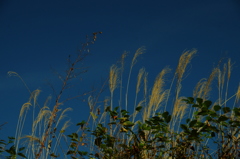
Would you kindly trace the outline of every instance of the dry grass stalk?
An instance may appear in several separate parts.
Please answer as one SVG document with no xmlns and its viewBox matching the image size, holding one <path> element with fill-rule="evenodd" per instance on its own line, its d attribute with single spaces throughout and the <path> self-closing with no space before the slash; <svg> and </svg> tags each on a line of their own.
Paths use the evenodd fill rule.
<svg viewBox="0 0 240 159">
<path fill-rule="evenodd" d="M 119 70 L 116 65 L 112 65 L 110 68 L 109 79 L 109 86 L 111 94 L 113 94 L 114 90 L 117 88 L 118 82 Z"/>
<path fill-rule="evenodd" d="M 204 92 L 202 98 L 203 100 L 207 100 L 209 98 L 209 94 L 211 90 L 212 81 L 213 81 L 219 71 L 219 68 L 214 68 L 212 72 L 207 80 L 205 87 L 203 91 Z"/>
<path fill-rule="evenodd" d="M 142 79 L 145 73 L 145 69 L 143 68 L 142 67 L 139 71 L 137 78 L 136 90 L 135 94 L 136 92 L 134 106 L 133 112 L 137 112 L 135 110 L 137 106 L 138 94 L 140 90 L 140 85 L 142 81 Z M 135 119 L 135 118 L 137 114 L 138 113 L 134 113 L 133 116 L 133 123 Z M 143 99 L 142 101 L 139 102 L 142 103 Z"/>
<path fill-rule="evenodd" d="M 196 85 L 193 92 L 193 98 L 202 98 L 204 89 L 206 87 L 206 83 L 207 79 L 206 78 L 202 78 Z"/>
<path fill-rule="evenodd" d="M 135 53 L 133 58 L 132 61 L 131 67 L 136 64 L 137 60 L 137 57 L 145 52 L 145 47 L 139 47 L 141 48 L 137 49 L 136 53 Z"/>
<path fill-rule="evenodd" d="M 158 110 L 160 106 L 160 103 L 164 101 L 162 100 L 166 98 L 162 97 L 165 96 L 164 90 L 163 85 L 164 87 L 165 81 L 164 77 L 169 71 L 170 73 L 170 69 L 167 67 L 166 67 L 159 73 L 155 80 L 151 93 L 150 97 L 149 102 L 146 108 L 144 109 L 143 120 L 144 121 L 150 117 L 154 112 L 152 111 L 157 110 Z"/>
<path fill-rule="evenodd" d="M 176 73 L 178 81 L 178 83 L 180 83 L 183 77 L 183 75 L 185 71 L 187 66 L 190 62 L 194 54 L 196 54 L 197 50 L 196 49 L 192 49 L 194 50 L 187 51 L 182 54 L 179 60 L 178 67 L 177 65 Z"/>
<path fill-rule="evenodd" d="M 125 51 L 124 52 L 121 56 L 121 60 L 120 75 L 119 79 L 120 89 L 120 95 L 118 103 L 119 102 L 120 109 L 122 106 L 122 98 L 123 84 L 123 78 L 124 66 L 125 58 L 126 58 L 128 53 Z"/>
<path fill-rule="evenodd" d="M 128 110 L 128 93 L 129 87 L 131 76 L 133 66 L 136 64 L 137 58 L 138 56 L 144 53 L 145 49 L 145 47 L 139 47 L 141 48 L 137 49 L 136 53 L 135 53 L 131 63 L 130 69 L 128 77 L 126 90 L 125 99 L 125 109 Z"/>
<path fill-rule="evenodd" d="M 177 80 L 175 92 L 175 99 L 173 100 L 177 100 L 179 98 L 179 94 L 181 90 L 181 83 L 188 64 L 190 63 L 192 58 L 193 58 L 193 55 L 195 55 L 197 51 L 196 49 L 193 49 L 185 52 L 180 56 L 178 64 L 175 72 L 174 77 L 172 80 L 169 91 L 169 94 L 166 99 L 166 103 L 165 106 L 164 111 L 166 111 L 166 109 L 168 102 L 170 94 L 171 91 L 176 77 L 177 79 Z M 172 112 L 174 108 L 172 107 L 171 113 Z"/>
<path fill-rule="evenodd" d="M 225 98 L 225 102 L 227 100 L 228 96 L 228 89 L 231 75 L 232 67 L 231 60 L 229 57 L 227 65 L 227 81 L 226 85 Z M 226 108 L 226 103 L 225 106 Z"/>
<path fill-rule="evenodd" d="M 240 84 L 239 84 L 236 95 L 236 102 L 238 102 L 240 98 Z"/>
<path fill-rule="evenodd" d="M 145 68 L 141 68 L 139 71 L 137 79 L 136 92 L 136 94 L 138 94 L 140 90 L 140 85 L 145 72 Z"/>
<path fill-rule="evenodd" d="M 188 109 L 188 104 L 185 104 L 187 103 L 181 100 L 185 98 L 186 97 L 182 97 L 178 98 L 174 104 L 175 104 L 174 107 L 172 115 L 172 125 L 170 127 L 173 131 L 175 126 L 177 123 L 177 132 L 178 132 L 180 124 L 183 118 L 186 113 L 187 107 Z"/>
</svg>

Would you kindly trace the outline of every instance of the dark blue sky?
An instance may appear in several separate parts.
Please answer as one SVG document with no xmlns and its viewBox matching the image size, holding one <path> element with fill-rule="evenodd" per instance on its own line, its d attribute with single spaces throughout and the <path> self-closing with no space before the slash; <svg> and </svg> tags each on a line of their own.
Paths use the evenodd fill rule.
<svg viewBox="0 0 240 159">
<path fill-rule="evenodd" d="M 94 0 L 83 1 L 77 0 L 66 1 L 62 0 L 43 1 L 36 1 L 26 0 L 22 1 L 14 0 L 9 1 L 3 0 L 0 3 L 0 92 L 1 96 L 0 105 L 0 123 L 8 122 L 1 133 L 6 132 L 12 132 L 16 126 L 18 113 L 23 103 L 27 101 L 29 97 L 28 92 L 20 80 L 15 77 L 7 77 L 7 71 L 14 71 L 20 74 L 32 91 L 38 88 L 42 90 L 40 97 L 40 104 L 50 94 L 52 94 L 51 88 L 46 84 L 46 79 L 55 84 L 58 79 L 52 74 L 51 67 L 62 72 L 66 67 L 66 59 L 69 54 L 75 54 L 81 43 L 85 41 L 85 36 L 90 35 L 94 32 L 101 31 L 104 33 L 99 35 L 96 42 L 91 48 L 92 55 L 86 59 L 85 65 L 90 67 L 88 73 L 83 77 L 84 87 L 80 86 L 82 92 L 90 90 L 93 84 L 99 84 L 101 77 L 106 78 L 108 74 L 109 67 L 114 64 L 124 51 L 128 51 L 133 55 L 136 49 L 142 46 L 146 46 L 146 53 L 139 58 L 135 71 L 144 66 L 149 73 L 149 82 L 152 83 L 155 77 L 161 70 L 164 66 L 168 65 L 175 70 L 180 55 L 185 50 L 195 48 L 199 51 L 192 61 L 191 69 L 189 72 L 187 85 L 183 87 L 187 93 L 184 96 L 191 96 L 194 85 L 200 78 L 207 77 L 210 73 L 214 65 L 223 57 L 230 57 L 234 63 L 235 75 L 231 82 L 233 89 L 236 89 L 239 81 L 240 39 L 240 0 L 214 0 L 210 1 L 184 0 L 180 1 L 174 0 L 165 1 L 125 0 L 100 1 Z M 80 117 L 87 106 L 78 107 L 78 100 L 65 107 L 72 107 Z M 74 121 L 81 120 L 75 117 Z"/>
</svg>

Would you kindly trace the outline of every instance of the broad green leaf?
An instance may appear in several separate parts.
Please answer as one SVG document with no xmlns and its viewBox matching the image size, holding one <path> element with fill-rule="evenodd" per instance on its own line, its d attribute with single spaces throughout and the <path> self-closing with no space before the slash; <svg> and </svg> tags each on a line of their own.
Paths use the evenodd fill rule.
<svg viewBox="0 0 240 159">
<path fill-rule="evenodd" d="M 223 107 L 222 109 L 224 113 L 227 113 L 231 111 L 232 110 L 228 107 Z"/>
<path fill-rule="evenodd" d="M 193 120 L 189 123 L 189 127 L 193 127 L 197 122 L 197 120 Z"/>
<path fill-rule="evenodd" d="M 208 100 L 206 101 L 202 104 L 208 108 L 211 106 L 212 102 L 213 101 Z"/>
<path fill-rule="evenodd" d="M 197 104 L 193 104 L 192 107 L 201 107 Z"/>
<path fill-rule="evenodd" d="M 221 108 L 221 106 L 217 105 L 215 105 L 214 108 L 215 111 L 219 111 Z"/>
<path fill-rule="evenodd" d="M 171 121 L 171 115 L 170 115 L 164 120 L 168 123 Z"/>
<path fill-rule="evenodd" d="M 196 99 L 197 102 L 199 102 L 197 103 L 201 105 L 203 101 L 203 99 L 199 98 Z"/>
<path fill-rule="evenodd" d="M 228 117 L 224 116 L 220 116 L 218 119 L 218 121 L 221 121 L 219 122 L 224 121 L 228 120 Z"/>
<path fill-rule="evenodd" d="M 96 138 L 95 141 L 95 146 L 96 144 L 99 148 L 100 147 L 102 138 Z"/>
<path fill-rule="evenodd" d="M 233 109 L 235 116 L 240 116 L 240 108 L 235 108 Z"/>
<path fill-rule="evenodd" d="M 134 110 L 139 111 L 142 109 L 142 106 L 139 106 Z"/>
<path fill-rule="evenodd" d="M 204 110 L 205 111 L 198 112 L 197 116 L 198 115 L 203 115 L 204 116 L 208 114 L 208 111 Z"/>
<path fill-rule="evenodd" d="M 189 97 L 187 98 L 189 103 L 187 104 L 192 104 L 194 102 L 194 98 L 193 97 Z"/>
<path fill-rule="evenodd" d="M 169 115 L 169 112 L 165 112 L 161 115 L 163 116 L 165 121 L 168 123 L 169 123 L 171 119 L 171 115 Z"/>
<path fill-rule="evenodd" d="M 188 129 L 186 125 L 182 124 L 180 126 L 184 131 L 188 131 Z"/>
<path fill-rule="evenodd" d="M 208 117 L 207 115 L 206 120 L 211 121 L 212 119 L 209 115 Z"/>
<path fill-rule="evenodd" d="M 162 115 L 164 118 L 168 116 L 169 115 L 169 111 L 168 113 L 167 111 L 162 114 Z"/>
</svg>

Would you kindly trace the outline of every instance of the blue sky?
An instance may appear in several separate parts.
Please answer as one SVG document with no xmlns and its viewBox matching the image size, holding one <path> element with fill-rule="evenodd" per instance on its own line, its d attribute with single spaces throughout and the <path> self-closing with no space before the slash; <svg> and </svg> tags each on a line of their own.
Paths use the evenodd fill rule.
<svg viewBox="0 0 240 159">
<path fill-rule="evenodd" d="M 91 0 L 85 1 L 75 0 L 67 1 L 61 0 L 43 1 L 32 1 L 28 0 L 20 1 L 14 0 L 10 1 L 2 0 L 0 4 L 0 90 L 1 97 L 0 118 L 0 123 L 9 122 L 1 132 L 1 136 L 14 135 L 13 131 L 16 126 L 18 114 L 21 107 L 29 98 L 29 94 L 19 79 L 7 75 L 7 71 L 15 71 L 22 77 L 32 91 L 40 88 L 42 92 L 39 98 L 41 104 L 52 92 L 46 81 L 50 81 L 57 88 L 59 79 L 52 73 L 52 68 L 58 71 L 64 71 L 67 65 L 66 60 L 69 54 L 75 54 L 81 43 L 85 41 L 85 36 L 100 31 L 104 33 L 99 35 L 96 42 L 91 48 L 91 55 L 84 62 L 85 66 L 89 66 L 89 72 L 83 76 L 83 85 L 79 86 L 79 91 L 90 91 L 92 85 L 99 85 L 101 78 L 106 78 L 108 75 L 109 67 L 116 62 L 125 50 L 130 52 L 128 59 L 130 60 L 136 49 L 142 46 L 146 46 L 146 53 L 139 58 L 135 71 L 144 66 L 149 73 L 149 83 L 153 82 L 156 75 L 167 65 L 174 69 L 177 64 L 179 56 L 186 50 L 195 48 L 199 51 L 192 61 L 192 65 L 188 72 L 193 75 L 189 75 L 185 87 L 186 96 L 190 96 L 195 83 L 201 78 L 206 77 L 210 74 L 213 67 L 222 57 L 230 57 L 235 64 L 233 68 L 235 73 L 231 82 L 232 89 L 236 90 L 239 81 L 240 39 L 240 0 L 214 0 L 210 1 L 184 0 L 180 1 L 174 0 L 165 1 L 161 0 L 157 1 L 134 0 L 128 1 L 123 0 L 101 1 Z M 79 106 L 79 101 L 76 100 L 71 103 L 66 105 L 71 107 L 75 110 L 72 115 L 73 121 L 81 121 L 80 117 L 84 117 L 84 109 L 88 110 L 86 105 Z"/>
</svg>

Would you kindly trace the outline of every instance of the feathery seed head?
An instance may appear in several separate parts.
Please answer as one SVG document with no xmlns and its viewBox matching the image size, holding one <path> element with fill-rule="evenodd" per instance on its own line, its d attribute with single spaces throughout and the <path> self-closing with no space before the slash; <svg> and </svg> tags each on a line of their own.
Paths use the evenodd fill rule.
<svg viewBox="0 0 240 159">
<path fill-rule="evenodd" d="M 139 71 L 137 79 L 136 93 L 137 94 L 140 90 L 140 86 L 142 79 L 143 76 L 145 72 L 145 69 L 143 68 L 142 67 Z"/>
<path fill-rule="evenodd" d="M 194 54 L 196 54 L 197 50 L 196 49 L 192 49 L 194 50 L 187 51 L 182 54 L 179 60 L 179 61 L 176 71 L 176 75 L 177 73 L 178 80 L 181 80 L 185 71 L 185 70 L 187 66 L 190 62 Z"/>
<path fill-rule="evenodd" d="M 110 68 L 109 81 L 109 85 L 110 91 L 112 94 L 117 87 L 118 81 L 119 70 L 116 65 L 112 65 Z"/>
<path fill-rule="evenodd" d="M 136 62 L 138 60 L 136 60 L 139 55 L 144 53 L 145 49 L 144 45 L 142 48 L 141 46 L 138 50 L 137 48 L 136 54 L 135 52 L 133 59 L 132 60 L 132 67 Z"/>
</svg>

